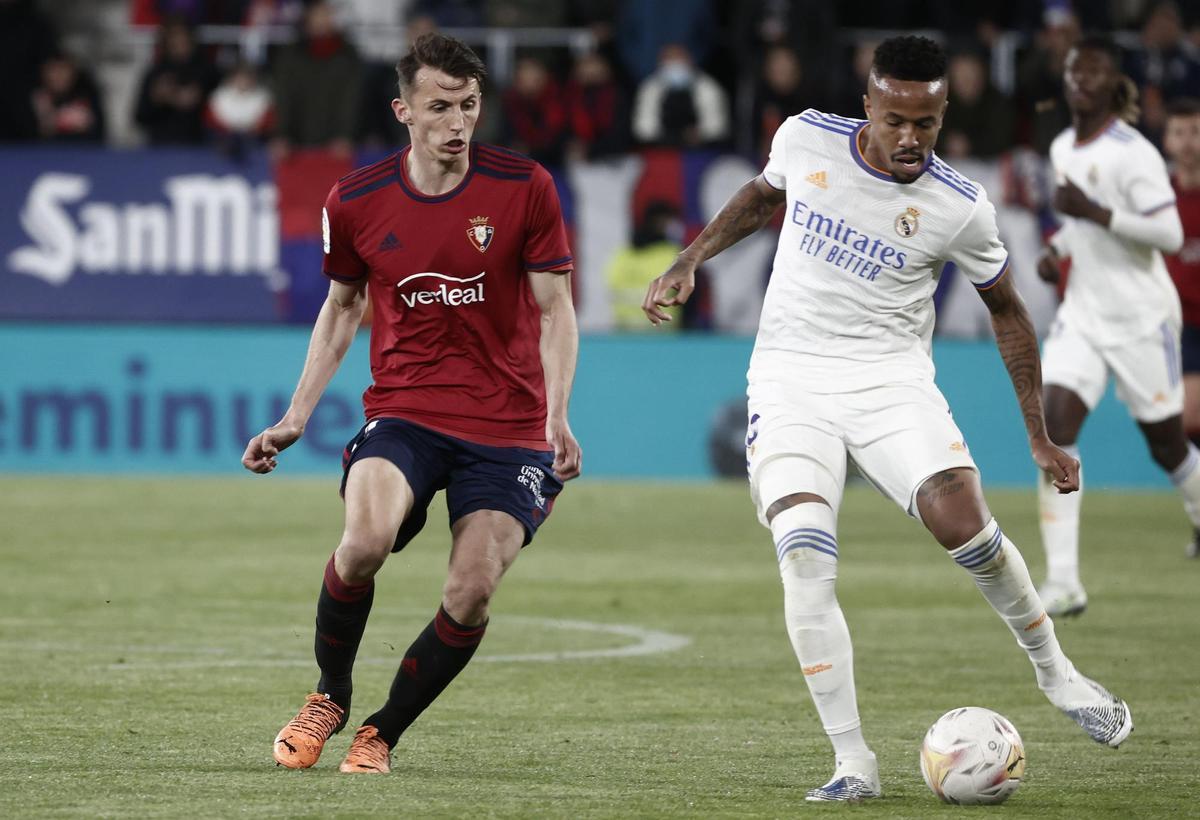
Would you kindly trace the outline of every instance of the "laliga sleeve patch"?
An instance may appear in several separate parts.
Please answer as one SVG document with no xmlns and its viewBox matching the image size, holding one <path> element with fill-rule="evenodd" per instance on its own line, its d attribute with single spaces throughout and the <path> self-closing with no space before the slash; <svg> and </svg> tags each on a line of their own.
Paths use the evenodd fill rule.
<svg viewBox="0 0 1200 820">
<path fill-rule="evenodd" d="M 322 208 L 322 227 L 323 249 L 325 255 L 330 254 L 331 248 L 331 234 L 328 213 L 326 208 Z"/>
</svg>

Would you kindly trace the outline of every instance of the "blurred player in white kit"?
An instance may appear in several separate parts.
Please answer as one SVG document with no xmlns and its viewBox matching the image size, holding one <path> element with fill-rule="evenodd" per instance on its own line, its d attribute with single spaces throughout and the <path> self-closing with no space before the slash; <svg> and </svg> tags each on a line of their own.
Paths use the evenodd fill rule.
<svg viewBox="0 0 1200 820">
<path fill-rule="evenodd" d="M 1052 142 L 1050 154 L 1058 184 L 1053 204 L 1067 218 L 1039 260 L 1039 275 L 1056 282 L 1062 257 L 1072 259 L 1065 293 L 1043 351 L 1044 404 L 1049 438 L 1078 459 L 1077 437 L 1087 416 L 1104 395 L 1110 373 L 1115 377 L 1117 394 L 1139 425 L 1153 458 L 1177 486 L 1194 529 L 1200 527 L 1200 454 L 1185 436 L 1182 420 L 1184 401 L 1180 347 L 1181 306 L 1162 255 L 1180 250 L 1183 232 L 1168 171 L 1156 148 L 1127 122 L 1137 120 L 1136 89 L 1120 72 L 1120 52 L 1110 39 L 1092 35 L 1080 41 L 1067 56 L 1063 84 L 1074 124 Z M 1043 478 L 1039 490 L 1042 537 L 1047 559 L 1047 577 L 1039 592 L 1051 616 L 1080 614 L 1087 606 L 1087 596 L 1079 576 L 1080 492 L 1063 497 Z"/>
</svg>

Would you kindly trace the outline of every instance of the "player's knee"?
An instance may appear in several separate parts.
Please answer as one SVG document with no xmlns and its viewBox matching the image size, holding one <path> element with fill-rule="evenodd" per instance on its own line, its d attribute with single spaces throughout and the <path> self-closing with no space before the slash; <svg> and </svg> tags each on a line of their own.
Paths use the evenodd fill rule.
<svg viewBox="0 0 1200 820">
<path fill-rule="evenodd" d="M 1200 441 L 1200 410 L 1192 413 L 1184 415 L 1183 421 L 1185 437 L 1193 443 Z"/>
<path fill-rule="evenodd" d="M 983 530 L 988 522 L 981 516 L 972 515 L 962 521 L 940 522 L 935 526 L 929 524 L 928 529 L 942 547 L 948 550 L 956 549 L 971 541 Z"/>
<path fill-rule="evenodd" d="M 1060 447 L 1067 447 L 1075 444 L 1078 431 L 1077 426 L 1064 420 L 1060 414 L 1046 414 L 1046 427 L 1047 435 L 1051 441 Z"/>
<path fill-rule="evenodd" d="M 971 541 L 986 527 L 991 518 L 986 510 L 972 507 L 962 510 L 937 510 L 923 515 L 923 523 L 941 546 L 948 550 L 956 549 Z"/>
<path fill-rule="evenodd" d="M 392 546 L 392 542 L 388 539 L 345 533 L 338 547 L 335 559 L 339 575 L 348 583 L 361 583 L 371 579 L 382 566 Z"/>
<path fill-rule="evenodd" d="M 496 591 L 499 580 L 479 574 L 452 574 L 447 580 L 443 593 L 443 604 L 452 617 L 464 624 L 472 624 L 481 621 L 486 615 L 490 602 Z"/>
<path fill-rule="evenodd" d="M 1051 384 L 1046 386 L 1044 394 L 1044 414 L 1047 435 L 1058 447 L 1075 445 L 1081 427 L 1089 412 L 1088 407 L 1075 391 L 1058 385 Z"/>
<path fill-rule="evenodd" d="M 1183 462 L 1187 455 L 1186 442 L 1181 435 L 1178 441 L 1173 439 L 1163 440 L 1152 440 L 1148 442 L 1151 457 L 1159 467 L 1166 471 L 1171 472 Z"/>
</svg>

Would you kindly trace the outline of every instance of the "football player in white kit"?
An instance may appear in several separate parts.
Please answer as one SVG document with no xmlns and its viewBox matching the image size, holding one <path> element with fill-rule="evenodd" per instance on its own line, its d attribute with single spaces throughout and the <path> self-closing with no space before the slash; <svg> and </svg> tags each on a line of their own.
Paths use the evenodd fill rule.
<svg viewBox="0 0 1200 820">
<path fill-rule="evenodd" d="M 1041 691 L 1096 741 L 1115 747 L 1129 735 L 1133 723 L 1126 703 L 1076 671 L 1061 649 L 1020 554 L 988 512 L 976 468 L 935 382 L 930 350 L 934 289 L 946 263 L 953 263 L 976 286 L 991 312 L 998 344 L 1021 406 L 1034 460 L 1062 493 L 1076 490 L 1077 462 L 1050 442 L 1044 426 L 1037 338 L 1011 277 L 990 204 L 982 188 L 953 171 L 932 153 L 946 105 L 945 54 L 927 38 L 906 36 L 887 40 L 876 50 L 865 99 L 866 122 L 808 110 L 785 121 L 775 136 L 765 171 L 739 189 L 669 270 L 652 283 L 642 306 L 653 323 L 669 320 L 664 308 L 687 301 L 698 265 L 762 227 L 785 205 L 783 226 L 749 371 L 747 456 L 751 490 L 761 521 L 771 529 L 783 583 L 786 627 L 835 757 L 834 777 L 807 793 L 807 800 L 857 800 L 881 795 L 876 759 L 863 737 L 855 693 L 850 635 L 834 591 L 839 547 L 836 522 L 849 457 L 884 495 L 922 522 L 972 578 L 1032 661 Z"/>
<path fill-rule="evenodd" d="M 1085 418 L 1103 396 L 1110 372 L 1115 376 L 1118 395 L 1138 423 L 1154 459 L 1177 486 L 1194 529 L 1200 527 L 1200 455 L 1186 439 L 1182 422 L 1183 398 L 1180 345 L 1182 319 L 1179 299 L 1161 254 L 1177 252 L 1184 238 L 1168 170 L 1155 147 L 1123 119 L 1137 120 L 1136 89 L 1120 72 L 1120 52 L 1111 40 L 1092 35 L 1080 41 L 1066 56 L 1063 85 L 1074 124 L 1055 138 L 1049 150 L 1058 185 L 1053 204 L 1067 218 L 1039 260 L 1039 274 L 1049 281 L 1057 280 L 1060 258 L 1070 257 L 1071 268 L 1063 300 L 1043 349 L 1044 399 L 1049 438 L 1077 458 L 1076 440 Z M 1043 480 L 1040 484 L 1041 532 L 1047 559 L 1047 579 L 1039 590 L 1051 616 L 1082 613 L 1088 599 L 1079 578 L 1080 492 L 1063 498 Z"/>
</svg>

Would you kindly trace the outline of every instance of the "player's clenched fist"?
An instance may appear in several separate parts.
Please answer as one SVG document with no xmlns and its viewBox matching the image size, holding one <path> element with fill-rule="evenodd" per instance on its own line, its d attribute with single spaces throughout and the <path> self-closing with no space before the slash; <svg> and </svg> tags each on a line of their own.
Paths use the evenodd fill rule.
<svg viewBox="0 0 1200 820">
<path fill-rule="evenodd" d="M 1079 487 L 1080 462 L 1044 437 L 1032 443 L 1032 454 L 1035 462 L 1049 477 L 1053 485 L 1061 495 L 1077 491 Z"/>
<path fill-rule="evenodd" d="M 579 476 L 581 471 L 582 453 L 579 445 L 565 419 L 561 420 L 548 419 L 546 429 L 547 442 L 554 448 L 554 458 L 552 469 L 555 475 L 562 481 L 567 481 Z"/>
<path fill-rule="evenodd" d="M 1051 284 L 1058 284 L 1060 277 L 1060 259 L 1053 248 L 1046 246 L 1039 255 L 1037 262 L 1037 273 L 1040 279 Z"/>
<path fill-rule="evenodd" d="M 263 474 L 270 472 L 277 466 L 276 456 L 300 438 L 302 430 L 295 426 L 281 423 L 267 429 L 250 440 L 242 457 L 242 463 L 245 468 L 253 472 Z"/>
</svg>

